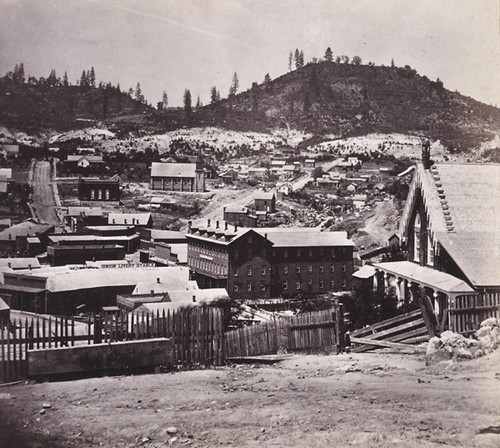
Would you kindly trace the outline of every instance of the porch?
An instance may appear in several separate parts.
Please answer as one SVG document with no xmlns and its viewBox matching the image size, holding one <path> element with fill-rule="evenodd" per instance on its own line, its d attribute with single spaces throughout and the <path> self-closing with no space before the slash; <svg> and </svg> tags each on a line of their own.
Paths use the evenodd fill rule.
<svg viewBox="0 0 500 448">
<path fill-rule="evenodd" d="M 461 322 L 455 318 L 457 309 L 461 304 L 474 302 L 479 295 L 472 287 L 462 280 L 449 274 L 408 261 L 377 263 L 373 265 L 375 271 L 374 280 L 374 288 L 387 293 L 394 293 L 400 305 L 406 305 L 417 302 L 421 310 L 430 336 L 436 336 L 445 330 L 449 330 L 463 333 L 473 329 L 471 323 Z"/>
</svg>

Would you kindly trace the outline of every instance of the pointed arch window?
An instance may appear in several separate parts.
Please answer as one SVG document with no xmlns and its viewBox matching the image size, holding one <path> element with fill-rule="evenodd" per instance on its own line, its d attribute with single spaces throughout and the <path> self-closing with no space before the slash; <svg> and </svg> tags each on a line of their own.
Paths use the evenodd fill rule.
<svg viewBox="0 0 500 448">
<path fill-rule="evenodd" d="M 421 215 L 417 214 L 415 219 L 414 228 L 414 251 L 413 258 L 415 262 L 420 262 L 420 258 L 421 236 L 421 221 L 420 216 Z"/>
</svg>

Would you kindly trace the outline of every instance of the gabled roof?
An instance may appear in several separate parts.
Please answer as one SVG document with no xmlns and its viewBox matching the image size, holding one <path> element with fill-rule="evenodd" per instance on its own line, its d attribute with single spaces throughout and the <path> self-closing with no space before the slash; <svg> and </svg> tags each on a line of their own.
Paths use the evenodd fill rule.
<svg viewBox="0 0 500 448">
<path fill-rule="evenodd" d="M 151 168 L 151 177 L 168 177 L 191 178 L 195 177 L 196 173 L 196 163 L 167 163 L 153 162 Z"/>
<path fill-rule="evenodd" d="M 496 164 L 481 165 L 477 164 L 434 164 L 430 170 L 425 170 L 422 164 L 417 165 L 400 224 L 400 235 L 407 235 L 414 206 L 420 190 L 425 210 L 429 234 L 434 245 L 438 242 L 443 246 L 470 282 L 476 286 L 500 286 L 500 165 Z"/>
<path fill-rule="evenodd" d="M 47 232 L 55 226 L 48 224 L 38 224 L 31 220 L 27 220 L 18 224 L 16 224 L 0 232 L 0 240 L 16 240 L 16 237 L 35 236 Z"/>
<path fill-rule="evenodd" d="M 255 200 L 272 200 L 274 196 L 275 198 L 275 193 L 271 191 L 272 192 L 265 192 L 259 193 L 255 196 Z"/>
<path fill-rule="evenodd" d="M 79 162 L 80 160 L 85 159 L 90 163 L 104 163 L 101 155 L 88 155 L 78 154 L 76 155 L 68 155 L 66 161 L 69 162 Z"/>
</svg>

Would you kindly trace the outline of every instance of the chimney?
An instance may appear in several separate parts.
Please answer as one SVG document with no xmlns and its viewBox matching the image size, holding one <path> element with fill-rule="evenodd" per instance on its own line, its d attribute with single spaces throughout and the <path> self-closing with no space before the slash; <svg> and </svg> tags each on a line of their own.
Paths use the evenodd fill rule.
<svg viewBox="0 0 500 448">
<path fill-rule="evenodd" d="M 192 225 L 192 221 L 190 219 L 188 222 L 188 230 L 191 230 Z"/>
<path fill-rule="evenodd" d="M 157 278 L 157 282 L 159 285 L 160 281 L 160 278 Z"/>
<path fill-rule="evenodd" d="M 236 223 L 234 226 L 234 230 L 236 233 L 238 229 Z"/>
<path fill-rule="evenodd" d="M 193 303 L 196 302 L 196 296 L 194 295 L 193 294 L 192 299 Z"/>
<path fill-rule="evenodd" d="M 426 139 L 422 144 L 422 160 L 425 171 L 426 170 L 430 169 L 430 168 L 432 164 L 430 158 L 430 142 Z"/>
<path fill-rule="evenodd" d="M 228 229 L 228 222 L 225 222 L 225 231 L 229 230 Z"/>
<path fill-rule="evenodd" d="M 267 240 L 267 233 L 265 233 L 264 236 L 265 240 Z"/>
<path fill-rule="evenodd" d="M 217 219 L 216 223 L 216 227 L 218 230 L 219 226 L 219 222 Z"/>
<path fill-rule="evenodd" d="M 207 227 L 210 227 L 211 223 L 211 221 L 209 218 L 207 221 Z"/>
</svg>

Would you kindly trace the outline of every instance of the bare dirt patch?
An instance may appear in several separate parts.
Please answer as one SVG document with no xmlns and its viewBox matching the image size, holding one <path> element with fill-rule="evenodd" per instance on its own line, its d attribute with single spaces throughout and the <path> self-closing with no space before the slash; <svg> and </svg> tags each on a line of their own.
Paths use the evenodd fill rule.
<svg viewBox="0 0 500 448">
<path fill-rule="evenodd" d="M 500 435 L 486 429 L 500 425 L 500 350 L 485 357 L 461 363 L 448 362 L 426 367 L 424 356 L 387 352 L 322 356 L 316 355 L 297 355 L 274 366 L 252 365 L 222 367 L 215 369 L 151 375 L 100 378 L 63 382 L 15 385 L 1 388 L 0 425 L 0 447 L 41 446 L 70 447 L 93 446 L 116 447 L 218 446 L 235 447 L 327 447 L 359 446 L 366 447 L 426 447 L 431 446 L 498 447 Z"/>
</svg>

